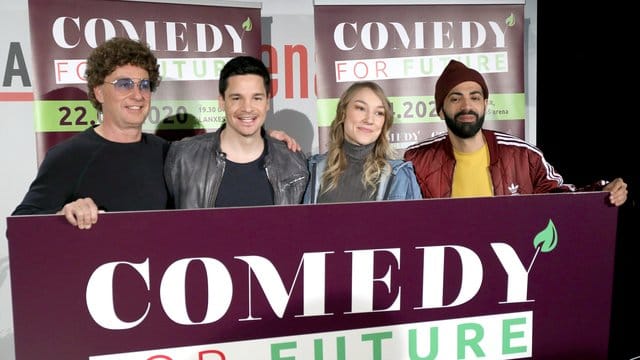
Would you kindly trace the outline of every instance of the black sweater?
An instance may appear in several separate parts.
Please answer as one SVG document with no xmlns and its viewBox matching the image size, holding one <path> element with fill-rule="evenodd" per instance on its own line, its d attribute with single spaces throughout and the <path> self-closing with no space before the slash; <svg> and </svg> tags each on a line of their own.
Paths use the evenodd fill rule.
<svg viewBox="0 0 640 360">
<path fill-rule="evenodd" d="M 54 214 L 66 204 L 80 198 L 91 197 L 100 209 L 107 211 L 125 211 L 166 209 L 168 205 L 168 197 L 163 175 L 163 164 L 168 145 L 166 141 L 154 135 L 143 133 L 141 141 L 136 143 L 119 143 L 111 142 L 97 135 L 92 127 L 52 147 L 48 152 L 39 168 L 38 173 L 22 202 L 11 215 L 44 214 Z"/>
</svg>

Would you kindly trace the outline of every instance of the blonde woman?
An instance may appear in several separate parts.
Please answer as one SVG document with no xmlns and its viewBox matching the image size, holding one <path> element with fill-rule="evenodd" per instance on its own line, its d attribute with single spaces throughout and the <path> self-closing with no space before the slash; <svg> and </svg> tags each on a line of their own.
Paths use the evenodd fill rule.
<svg viewBox="0 0 640 360">
<path fill-rule="evenodd" d="M 393 121 L 393 114 L 388 100 L 381 87 L 375 83 L 366 81 L 352 84 L 342 95 L 337 106 L 336 115 L 331 125 L 330 134 L 329 149 L 326 153 L 312 156 L 308 161 L 310 174 L 310 178 L 304 198 L 304 203 L 324 203 L 390 200 L 421 199 L 421 195 L 411 162 L 395 159 L 393 150 L 388 140 L 388 133 Z"/>
</svg>

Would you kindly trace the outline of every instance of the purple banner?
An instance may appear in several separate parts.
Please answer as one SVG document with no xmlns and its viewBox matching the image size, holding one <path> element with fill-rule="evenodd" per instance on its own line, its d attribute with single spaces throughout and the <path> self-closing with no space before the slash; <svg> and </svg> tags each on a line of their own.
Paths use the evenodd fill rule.
<svg viewBox="0 0 640 360">
<path fill-rule="evenodd" d="M 451 59 L 456 59 L 481 72 L 488 83 L 490 95 L 486 115 L 485 127 L 503 131 L 524 139 L 525 100 L 524 73 L 524 5 L 501 4 L 481 5 L 456 4 L 420 5 L 379 4 L 375 5 L 315 5 L 314 11 L 316 50 L 319 141 L 320 152 L 326 151 L 330 125 L 341 93 L 353 82 L 367 80 L 375 81 L 383 87 L 394 109 L 394 121 L 389 140 L 399 150 L 447 130 L 436 112 L 434 96 L 436 80 Z"/>
<path fill-rule="evenodd" d="M 152 100 L 152 107 L 144 125 L 144 131 L 158 134 L 170 140 L 217 129 L 224 119 L 224 113 L 217 105 L 219 71 L 230 58 L 241 55 L 261 56 L 261 27 L 260 8 L 255 4 L 228 6 L 157 3 L 132 1 L 88 0 L 29 0 L 29 15 L 34 68 L 36 80 L 34 87 L 38 164 L 50 147 L 98 122 L 97 114 L 87 98 L 85 77 L 86 59 L 92 50 L 108 39 L 118 36 L 141 40 L 149 45 L 158 59 L 162 81 Z"/>
<path fill-rule="evenodd" d="M 617 209 L 606 205 L 605 192 L 462 199 L 439 199 L 411 201 L 102 214 L 93 229 L 84 232 L 68 225 L 62 216 L 24 216 L 7 218 L 17 360 L 54 359 L 411 359 L 487 358 L 496 359 L 544 358 L 607 358 Z"/>
</svg>

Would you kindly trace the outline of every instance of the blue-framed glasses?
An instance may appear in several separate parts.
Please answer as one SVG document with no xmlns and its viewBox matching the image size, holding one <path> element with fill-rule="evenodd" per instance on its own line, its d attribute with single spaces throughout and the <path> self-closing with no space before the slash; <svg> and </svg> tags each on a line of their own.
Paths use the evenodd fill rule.
<svg viewBox="0 0 640 360">
<path fill-rule="evenodd" d="M 134 87 L 136 84 L 141 93 L 146 94 L 150 94 L 152 90 L 151 87 L 151 81 L 148 79 L 139 79 L 136 81 L 130 78 L 123 78 L 108 82 L 104 83 L 113 85 L 116 91 L 120 93 L 125 94 L 133 91 Z"/>
</svg>

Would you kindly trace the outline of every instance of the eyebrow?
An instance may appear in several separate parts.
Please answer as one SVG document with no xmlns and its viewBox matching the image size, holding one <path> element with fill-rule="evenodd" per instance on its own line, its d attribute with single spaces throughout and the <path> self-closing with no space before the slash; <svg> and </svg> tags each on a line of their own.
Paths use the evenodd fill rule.
<svg viewBox="0 0 640 360">
<path fill-rule="evenodd" d="M 480 94 L 484 96 L 483 91 L 479 90 L 472 90 L 474 91 L 470 91 L 469 94 L 472 95 Z M 462 96 L 464 95 L 462 92 L 458 91 L 454 91 L 449 94 L 449 96 L 458 95 L 458 96 Z"/>
<path fill-rule="evenodd" d="M 261 96 L 267 96 L 267 94 L 263 92 L 257 92 L 259 93 L 254 93 L 250 95 L 250 97 Z M 243 94 L 239 93 L 229 93 L 228 96 L 243 96 Z"/>
<path fill-rule="evenodd" d="M 354 103 L 358 103 L 364 105 L 368 107 L 370 107 L 370 105 L 366 102 L 362 100 L 356 99 L 353 100 Z M 384 109 L 384 105 L 382 104 L 380 105 L 375 106 L 376 109 L 380 109 L 380 108 Z"/>
</svg>

